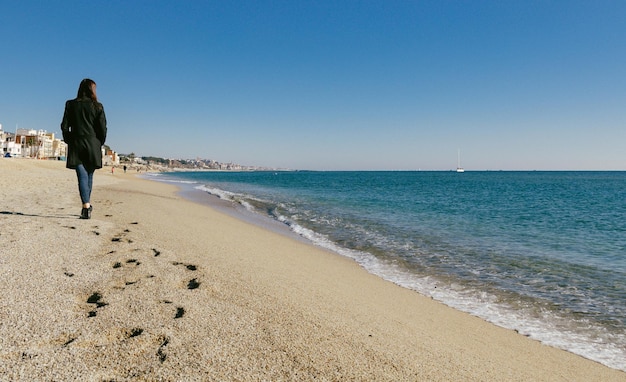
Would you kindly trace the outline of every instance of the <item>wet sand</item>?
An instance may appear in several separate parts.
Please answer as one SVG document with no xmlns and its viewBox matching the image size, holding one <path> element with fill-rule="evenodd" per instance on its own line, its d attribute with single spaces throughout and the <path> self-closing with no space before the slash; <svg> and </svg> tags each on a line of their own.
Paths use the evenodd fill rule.
<svg viewBox="0 0 626 382">
<path fill-rule="evenodd" d="M 91 220 L 79 220 L 80 203 L 74 171 L 64 169 L 65 163 L 14 159 L 0 159 L 3 182 L 0 193 L 0 380 L 171 381 L 339 381 L 626 381 L 626 374 L 506 330 L 370 275 L 350 260 L 182 198 L 175 186 L 136 178 L 136 173 L 125 174 L 118 168 L 113 176 L 107 168 L 97 171 L 92 199 L 94 210 Z"/>
</svg>

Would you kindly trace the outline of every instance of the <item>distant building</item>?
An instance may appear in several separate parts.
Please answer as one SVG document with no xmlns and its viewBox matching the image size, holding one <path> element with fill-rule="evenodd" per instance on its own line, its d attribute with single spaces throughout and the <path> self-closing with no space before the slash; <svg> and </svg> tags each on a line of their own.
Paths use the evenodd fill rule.
<svg viewBox="0 0 626 382">
<path fill-rule="evenodd" d="M 12 157 L 18 157 L 42 159 L 55 159 L 66 160 L 68 147 L 66 143 L 61 139 L 56 138 L 54 133 L 50 133 L 44 130 L 38 130 L 18 128 L 15 133 L 5 132 L 0 123 L 0 145 L 2 156 L 8 154 Z M 120 158 L 116 152 L 104 147 L 102 149 L 102 159 L 103 165 L 108 166 L 120 165 Z"/>
<path fill-rule="evenodd" d="M 0 124 L 0 146 L 3 156 L 8 154 L 13 157 L 23 157 L 41 159 L 62 159 L 66 157 L 67 153 L 67 145 L 60 139 L 55 138 L 54 133 L 50 133 L 44 130 L 21 129 L 17 129 L 15 134 L 3 131 Z"/>
<path fill-rule="evenodd" d="M 55 138 L 55 134 L 44 130 L 22 129 L 17 128 L 13 141 L 14 143 L 13 147 L 18 146 L 21 152 L 15 154 L 17 156 L 40 159 L 58 159 L 65 158 L 67 154 L 67 145 L 60 139 Z M 8 150 L 10 145 L 6 145 L 6 149 Z"/>
<path fill-rule="evenodd" d="M 0 147 L 2 150 L 2 157 L 8 154 L 12 157 L 16 156 L 21 158 L 22 154 L 21 144 L 16 143 L 16 139 L 15 134 L 3 131 L 0 124 Z"/>
<path fill-rule="evenodd" d="M 120 160 L 118 155 L 115 151 L 108 149 L 110 150 L 108 150 L 103 147 L 102 150 L 102 162 L 104 166 L 115 166 L 120 164 Z"/>
</svg>

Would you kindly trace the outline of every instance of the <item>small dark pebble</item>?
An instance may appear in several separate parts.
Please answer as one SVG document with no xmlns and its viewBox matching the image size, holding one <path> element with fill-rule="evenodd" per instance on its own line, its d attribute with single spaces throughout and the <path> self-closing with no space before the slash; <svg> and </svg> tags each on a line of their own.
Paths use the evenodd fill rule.
<svg viewBox="0 0 626 382">
<path fill-rule="evenodd" d="M 197 267 L 194 265 L 188 265 L 185 267 L 189 270 L 193 271 L 197 270 Z"/>
<path fill-rule="evenodd" d="M 180 307 L 177 307 L 177 309 L 176 314 L 174 318 L 177 319 L 183 317 L 183 316 L 185 313 L 185 312 L 184 308 Z"/>
<path fill-rule="evenodd" d="M 138 336 L 142 334 L 143 333 L 143 329 L 139 328 L 133 328 L 128 334 L 128 338 L 130 338 Z"/>
<path fill-rule="evenodd" d="M 167 356 L 159 347 L 159 351 L 158 349 L 157 354 L 159 358 L 160 363 L 164 363 L 167 357 Z"/>
<path fill-rule="evenodd" d="M 63 344 L 63 347 L 67 347 L 70 344 L 76 340 L 76 338 L 72 338 L 70 339 Z"/>
<path fill-rule="evenodd" d="M 187 287 L 189 289 L 197 289 L 201 283 L 197 282 L 197 279 L 193 279 L 189 281 Z"/>
<path fill-rule="evenodd" d="M 120 262 L 116 262 L 116 264 L 115 262 L 113 266 L 114 270 L 116 268 L 120 268 L 122 266 Z"/>
<path fill-rule="evenodd" d="M 102 298 L 102 295 L 97 292 L 95 292 L 87 299 L 87 303 L 95 304 L 96 303 Z"/>
</svg>

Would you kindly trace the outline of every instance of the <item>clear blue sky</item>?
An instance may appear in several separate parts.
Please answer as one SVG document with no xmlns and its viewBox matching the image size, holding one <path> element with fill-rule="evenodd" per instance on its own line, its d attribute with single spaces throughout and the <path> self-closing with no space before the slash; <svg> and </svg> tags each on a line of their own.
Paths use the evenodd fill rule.
<svg viewBox="0 0 626 382">
<path fill-rule="evenodd" d="M 201 158 L 252 165 L 306 169 L 414 169 L 445 170 L 455 168 L 459 148 L 466 170 L 499 169 L 626 170 L 626 1 L 198 1 L 45 1 L 1 1 L 0 6 L 0 122 L 8 132 L 20 127 L 58 132 L 65 100 L 75 97 L 80 80 L 86 76 L 98 82 L 98 95 L 106 110 L 110 129 L 107 144 L 120 153 L 168 157 Z"/>
</svg>

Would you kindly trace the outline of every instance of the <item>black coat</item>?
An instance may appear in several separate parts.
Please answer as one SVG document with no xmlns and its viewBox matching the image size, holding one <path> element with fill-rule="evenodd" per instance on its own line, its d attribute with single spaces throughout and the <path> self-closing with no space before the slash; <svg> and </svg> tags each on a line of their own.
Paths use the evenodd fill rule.
<svg viewBox="0 0 626 382">
<path fill-rule="evenodd" d="M 102 104 L 93 102 L 90 98 L 79 98 L 66 101 L 64 116 L 61 124 L 61 128 L 64 141 L 68 144 L 68 149 L 66 167 L 74 169 L 80 164 L 84 165 L 86 169 L 93 170 L 102 167 L 102 154 L 101 147 L 105 143 L 107 131 L 106 118 Z"/>
</svg>

